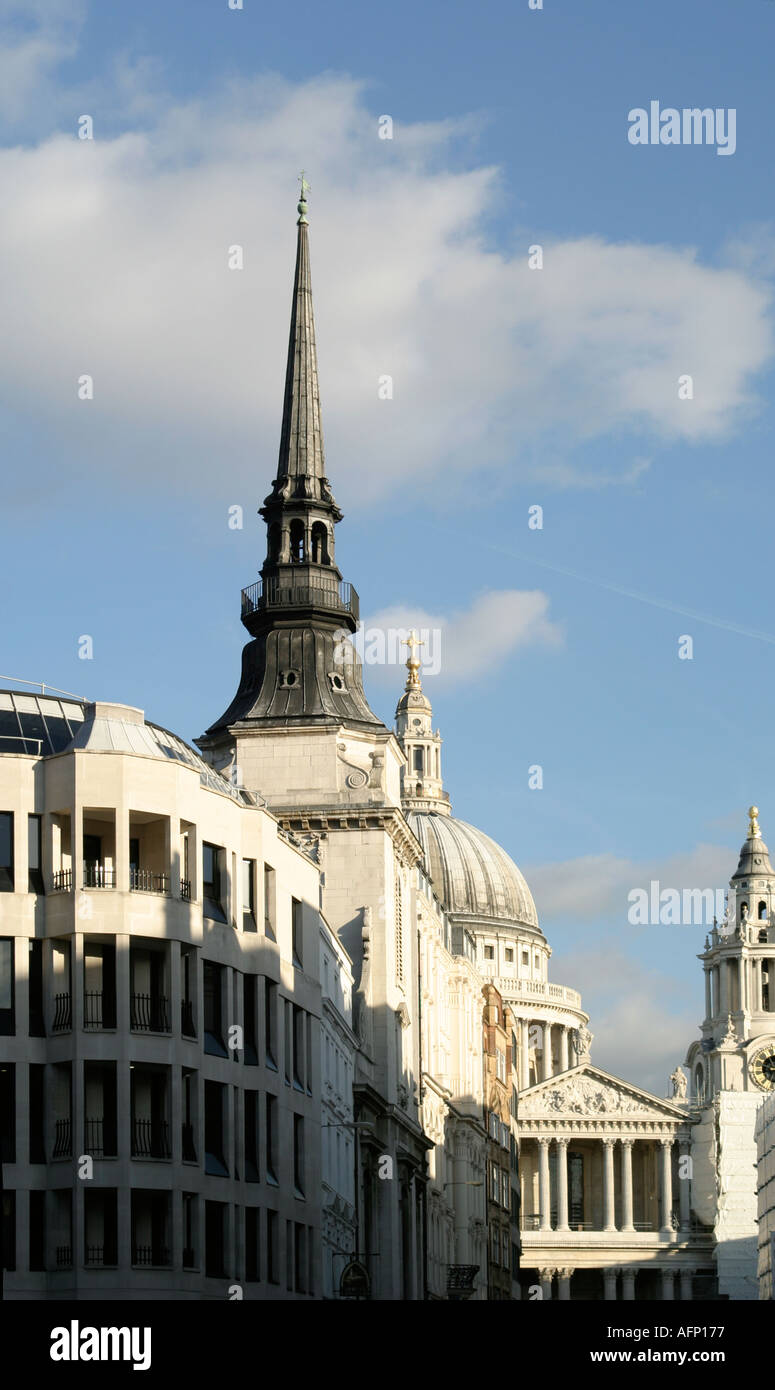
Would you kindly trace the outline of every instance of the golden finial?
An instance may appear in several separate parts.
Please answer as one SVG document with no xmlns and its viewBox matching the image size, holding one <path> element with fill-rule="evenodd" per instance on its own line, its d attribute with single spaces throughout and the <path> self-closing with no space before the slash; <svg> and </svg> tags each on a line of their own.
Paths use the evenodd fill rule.
<svg viewBox="0 0 775 1390">
<path fill-rule="evenodd" d="M 408 639 L 404 639 L 403 644 L 409 646 L 410 654 L 406 664 L 409 674 L 407 681 L 406 689 L 421 690 L 419 675 L 421 664 L 415 655 L 415 650 L 426 643 L 418 639 L 416 632 L 413 628 Z"/>
<path fill-rule="evenodd" d="M 751 805 L 748 812 L 750 821 L 749 830 L 749 838 L 761 838 L 761 833 L 758 822 L 759 807 Z"/>
</svg>

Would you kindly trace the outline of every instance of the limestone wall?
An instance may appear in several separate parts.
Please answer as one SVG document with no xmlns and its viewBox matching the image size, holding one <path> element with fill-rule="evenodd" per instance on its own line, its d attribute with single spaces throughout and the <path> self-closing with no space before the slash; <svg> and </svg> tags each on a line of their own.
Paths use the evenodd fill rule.
<svg viewBox="0 0 775 1390">
<path fill-rule="evenodd" d="M 758 1298 L 757 1255 L 757 1206 L 755 1172 L 757 1157 L 755 1130 L 757 1112 L 764 1098 L 758 1093 L 721 1091 L 715 1100 L 718 1180 L 718 1209 L 716 1222 L 717 1264 L 720 1294 L 736 1300 L 748 1300 Z"/>
<path fill-rule="evenodd" d="M 772 1299 L 775 1295 L 775 1282 L 773 1278 L 773 1244 L 775 1240 L 775 1095 L 769 1095 L 758 1111 L 756 1129 L 758 1182 L 758 1274 L 760 1299 Z"/>
</svg>

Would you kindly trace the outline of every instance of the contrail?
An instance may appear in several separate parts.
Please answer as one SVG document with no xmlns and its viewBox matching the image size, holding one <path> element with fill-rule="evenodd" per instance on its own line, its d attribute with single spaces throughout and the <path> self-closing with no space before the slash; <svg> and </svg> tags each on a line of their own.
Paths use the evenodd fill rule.
<svg viewBox="0 0 775 1390">
<path fill-rule="evenodd" d="M 528 564 L 533 564 L 548 570 L 655 607 L 670 611 L 698 622 L 775 645 L 775 635 L 748 628 L 726 620 L 707 615 L 660 598 L 655 597 L 578 572 L 491 542 L 481 542 L 482 547 L 497 551 Z"/>
</svg>

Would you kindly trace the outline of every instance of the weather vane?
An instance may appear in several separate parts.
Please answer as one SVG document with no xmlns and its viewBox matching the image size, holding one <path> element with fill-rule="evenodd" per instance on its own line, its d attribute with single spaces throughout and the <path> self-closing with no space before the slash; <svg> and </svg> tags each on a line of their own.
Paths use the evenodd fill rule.
<svg viewBox="0 0 775 1390">
<path fill-rule="evenodd" d="M 298 225 L 302 225 L 307 224 L 308 220 L 306 215 L 307 211 L 306 194 L 310 187 L 305 175 L 305 171 L 302 170 L 299 177 L 301 186 L 300 199 L 297 210 L 299 214 L 298 221 Z"/>
</svg>

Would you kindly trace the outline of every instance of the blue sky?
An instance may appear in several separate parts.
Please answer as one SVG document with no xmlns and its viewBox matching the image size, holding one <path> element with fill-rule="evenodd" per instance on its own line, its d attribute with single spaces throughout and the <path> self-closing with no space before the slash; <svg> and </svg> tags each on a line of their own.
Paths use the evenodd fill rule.
<svg viewBox="0 0 775 1390">
<path fill-rule="evenodd" d="M 497 837 L 528 874 L 553 951 L 553 978 L 583 988 L 599 1063 L 662 1090 L 702 1016 L 701 928 L 628 926 L 627 892 L 658 877 L 664 886 L 721 887 L 733 871 L 750 801 L 759 803 L 764 834 L 775 835 L 770 709 L 775 663 L 771 504 L 773 206 L 771 61 L 775 5 L 768 0 L 623 6 L 615 0 L 465 5 L 310 6 L 228 9 L 226 0 L 0 3 L 0 259 L 4 328 L 0 357 L 0 428 L 6 467 L 1 527 L 3 672 L 134 705 L 190 740 L 224 710 L 236 687 L 243 636 L 238 599 L 263 559 L 263 530 L 255 514 L 275 471 L 293 260 L 298 169 L 308 170 L 313 274 L 328 471 L 344 515 L 336 555 L 368 615 L 429 616 L 445 626 L 444 667 L 426 683 L 445 740 L 443 763 L 456 814 Z M 656 99 L 664 106 L 736 109 L 738 146 L 729 158 L 706 146 L 631 146 L 627 113 Z M 400 671 L 366 669 L 371 703 L 389 722 L 402 685 Z M 243 245 L 245 270 L 228 272 L 227 248 Z M 77 400 L 80 374 L 94 375 L 94 401 Z M 94 141 L 76 139 L 81 114 L 93 116 Z M 680 373 L 693 375 L 694 399 L 678 401 Z M 528 269 L 528 247 L 544 246 L 544 270 Z M 376 398 L 382 373 L 394 377 L 393 400 Z M 544 507 L 543 531 L 527 528 L 530 505 Z M 528 766 L 543 766 L 543 790 L 528 789 Z M 81 635 L 93 636 L 94 660 L 77 659 Z M 679 636 L 693 637 L 693 660 L 678 660 Z M 227 527 L 231 505 L 244 506 L 243 530 Z M 377 138 L 381 114 L 393 117 L 394 139 Z"/>
</svg>

